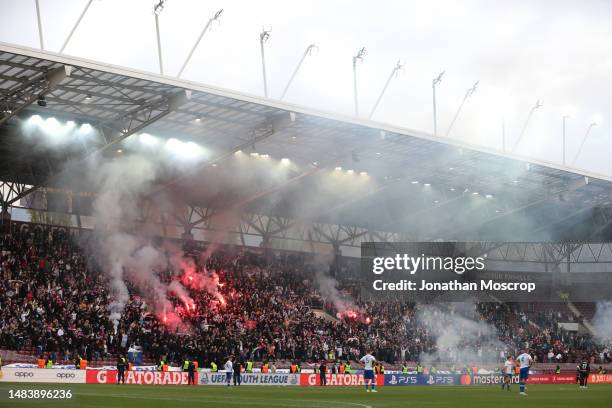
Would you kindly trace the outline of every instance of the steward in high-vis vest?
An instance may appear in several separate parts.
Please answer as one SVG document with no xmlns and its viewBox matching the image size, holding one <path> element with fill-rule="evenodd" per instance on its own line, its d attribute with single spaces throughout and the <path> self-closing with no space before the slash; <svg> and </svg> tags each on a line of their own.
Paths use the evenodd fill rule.
<svg viewBox="0 0 612 408">
<path fill-rule="evenodd" d="M 162 359 L 160 359 L 157 369 L 159 370 L 157 371 L 163 371 L 164 369 L 165 361 Z"/>
<path fill-rule="evenodd" d="M 403 364 L 402 367 L 402 374 L 408 374 L 409 372 L 408 366 L 405 364 Z"/>
<path fill-rule="evenodd" d="M 420 363 L 417 363 L 417 374 L 423 374 L 424 369 L 423 366 L 420 365 Z"/>
<path fill-rule="evenodd" d="M 53 368 L 53 361 L 51 359 L 47 359 L 46 363 L 45 368 Z"/>
<path fill-rule="evenodd" d="M 348 374 L 351 374 L 351 365 L 349 361 L 347 361 L 345 365 L 345 367 L 344 372 Z"/>
<path fill-rule="evenodd" d="M 384 376 L 384 365 L 381 363 L 379 363 L 380 374 L 383 374 Z"/>
<path fill-rule="evenodd" d="M 211 372 L 218 372 L 218 368 L 217 364 L 213 361 L 212 363 L 211 361 Z"/>
<path fill-rule="evenodd" d="M 252 373 L 253 371 L 253 361 L 250 360 L 252 359 L 248 359 L 246 363 L 246 370 L 245 368 L 246 373 Z"/>
<path fill-rule="evenodd" d="M 430 370 L 430 373 L 433 374 L 437 374 L 437 372 L 438 372 L 436 367 L 434 366 L 432 366 Z"/>
<path fill-rule="evenodd" d="M 127 360 L 124 356 L 119 356 L 117 363 L 117 384 L 121 384 L 121 383 L 125 384 L 125 371 L 127 367 Z"/>
<path fill-rule="evenodd" d="M 185 372 L 187 372 L 189 367 L 190 361 L 189 359 L 185 358 L 183 362 L 182 370 Z"/>
<path fill-rule="evenodd" d="M 297 370 L 296 373 L 300 373 L 301 372 L 301 368 L 299 363 L 297 363 L 296 366 Z"/>
<path fill-rule="evenodd" d="M 559 375 L 561 372 L 560 366 L 558 365 L 557 365 L 555 370 L 555 374 Z"/>
</svg>

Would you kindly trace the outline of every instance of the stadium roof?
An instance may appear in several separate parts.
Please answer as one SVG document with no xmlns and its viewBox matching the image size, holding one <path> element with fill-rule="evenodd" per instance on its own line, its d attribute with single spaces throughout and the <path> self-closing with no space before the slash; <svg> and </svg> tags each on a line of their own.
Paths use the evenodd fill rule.
<svg viewBox="0 0 612 408">
<path fill-rule="evenodd" d="M 612 195 L 612 177 L 469 144 L 460 140 L 447 138 L 359 118 L 350 117 L 192 82 L 9 44 L 0 44 L 0 180 L 20 184 L 13 196 L 13 202 L 31 191 L 30 186 L 55 186 L 87 191 L 87 186 L 64 185 L 55 177 L 67 161 L 74 162 L 99 150 L 112 155 L 127 137 L 141 131 L 194 141 L 218 153 L 195 172 L 178 179 L 169 179 L 161 188 L 170 188 L 189 197 L 193 205 L 223 209 L 242 199 L 250 212 L 320 222 L 362 227 L 370 230 L 401 232 L 408 237 L 423 239 L 468 239 L 488 237 L 508 239 L 500 230 L 518 239 L 578 237 L 577 225 L 585 225 L 589 231 L 579 238 L 593 237 L 593 229 L 600 233 L 609 226 L 607 213 Z M 301 167 L 290 180 L 279 185 L 247 186 L 227 183 L 223 192 L 218 188 L 192 193 L 194 183 L 214 185 L 219 174 L 210 171 L 212 163 L 219 163 L 238 150 L 255 151 L 279 158 L 288 158 Z M 23 138 L 18 124 L 33 114 L 89 123 L 100 131 L 103 137 L 94 143 L 73 145 L 60 151 L 37 151 Z M 320 203 L 316 211 L 304 216 L 292 193 L 308 191 L 318 194 L 312 183 L 317 174 L 338 167 L 367 173 L 378 186 L 368 193 Z M 37 104 L 43 94 L 45 106 Z"/>
</svg>

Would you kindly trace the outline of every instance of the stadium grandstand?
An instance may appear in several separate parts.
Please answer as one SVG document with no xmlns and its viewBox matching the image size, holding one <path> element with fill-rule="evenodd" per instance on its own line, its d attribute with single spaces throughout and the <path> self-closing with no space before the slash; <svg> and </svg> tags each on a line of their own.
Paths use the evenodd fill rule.
<svg viewBox="0 0 612 408">
<path fill-rule="evenodd" d="M 0 353 L 2 364 L 23 365 L 51 362 L 66 367 L 86 360 L 88 369 L 115 366 L 119 356 L 130 353 L 130 365 L 183 367 L 184 360 L 196 361 L 200 368 L 222 367 L 229 355 L 262 373 L 295 369 L 315 373 L 323 360 L 334 370 L 359 367 L 360 357 L 371 351 L 388 372 L 475 374 L 498 373 L 506 358 L 529 349 L 535 362 L 531 369 L 540 374 L 575 374 L 577 364 L 587 358 L 594 372 L 612 370 L 612 345 L 596 335 L 593 321 L 598 305 L 586 296 L 574 301 L 556 292 L 554 301 L 502 302 L 495 298 L 472 303 L 372 302 L 360 292 L 361 244 L 370 243 L 478 241 L 492 272 L 523 274 L 552 273 L 563 276 L 567 286 L 580 285 L 586 272 L 610 272 L 612 260 L 612 180 L 610 176 L 360 118 L 343 116 L 271 99 L 12 44 L 0 43 Z M 454 327 L 451 343 L 440 343 L 439 331 Z"/>
<path fill-rule="evenodd" d="M 507 244 L 495 251 L 505 270 L 522 270 L 521 264 L 532 263 L 534 268 L 580 269 L 580 265 L 595 262 L 607 267 L 612 261 L 610 244 L 596 242 L 611 237 L 609 220 L 612 183 L 609 177 L 471 146 L 452 140 L 303 108 L 182 81 L 10 45 L 1 44 L 0 64 L 2 98 L 2 191 L 3 225 L 8 233 L 12 224 L 33 231 L 25 222 L 40 220 L 50 222 L 37 231 L 61 231 L 49 227 L 67 227 L 64 231 L 96 229 L 91 202 L 98 192 L 85 179 L 64 174 L 86 174 L 87 157 L 100 154 L 105 161 L 130 153 L 129 137 L 144 133 L 172 136 L 183 143 L 195 142 L 216 153 L 186 173 L 165 174 L 142 200 L 133 223 L 153 236 L 206 243 L 218 230 L 209 221 L 229 207 L 240 211 L 240 219 L 227 233 L 224 244 L 294 252 L 333 254 L 338 258 L 354 256 L 361 242 L 470 239 L 482 241 L 532 241 L 540 237 L 552 242 L 569 240 L 583 244 Z M 70 141 L 61 149 L 41 152 L 38 142 L 25 138 L 23 126 L 36 117 L 43 123 L 73 121 L 75 128 L 87 126 L 98 131 L 83 141 Z M 226 173 L 234 170 L 225 163 L 239 152 L 285 160 L 294 166 L 284 180 L 258 180 L 258 184 Z M 341 172 L 358 179 L 375 179 L 375 184 L 340 195 L 319 193 L 315 178 Z M 154 207 L 155 195 L 167 191 L 184 198 L 184 206 L 168 213 Z M 556 311 L 568 322 L 593 316 L 593 306 L 586 306 L 585 315 L 575 306 Z M 324 195 L 304 218 L 300 212 L 302 205 L 291 198 L 295 196 Z M 541 305 L 529 305 L 522 316 L 546 314 Z M 42 233 L 36 233 L 39 245 L 55 245 Z"/>
</svg>

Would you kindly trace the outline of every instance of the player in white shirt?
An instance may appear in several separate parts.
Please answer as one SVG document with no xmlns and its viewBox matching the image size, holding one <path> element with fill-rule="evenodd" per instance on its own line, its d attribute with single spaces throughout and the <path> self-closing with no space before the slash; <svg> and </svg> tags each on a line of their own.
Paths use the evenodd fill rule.
<svg viewBox="0 0 612 408">
<path fill-rule="evenodd" d="M 502 386 L 502 390 L 507 387 L 508 391 L 510 391 L 510 386 L 513 372 L 515 364 L 512 360 L 512 356 L 508 355 L 508 356 L 504 364 L 504 366 L 502 370 L 503 378 Z"/>
<path fill-rule="evenodd" d="M 232 357 L 230 356 L 226 362 L 224 366 L 224 369 L 226 373 L 226 377 L 227 387 L 230 387 L 230 383 L 232 379 L 233 371 L 233 366 Z"/>
<path fill-rule="evenodd" d="M 369 352 L 359 360 L 364 364 L 364 375 L 363 373 L 365 386 L 367 392 L 371 391 L 368 388 L 368 383 L 370 383 L 372 392 L 377 392 L 375 388 L 375 384 L 376 384 L 374 372 L 373 365 L 376 361 L 375 357 L 372 356 L 371 352 Z"/>
<path fill-rule="evenodd" d="M 522 354 L 517 357 L 517 363 L 520 369 L 519 380 L 520 395 L 527 395 L 525 392 L 525 385 L 527 380 L 529 376 L 529 369 L 533 361 L 532 357 L 528 353 L 528 349 L 524 349 Z"/>
</svg>

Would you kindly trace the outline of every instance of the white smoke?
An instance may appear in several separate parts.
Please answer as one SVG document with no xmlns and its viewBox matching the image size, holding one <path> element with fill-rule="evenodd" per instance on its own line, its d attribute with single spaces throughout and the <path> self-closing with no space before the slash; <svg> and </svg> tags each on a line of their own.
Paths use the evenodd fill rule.
<svg viewBox="0 0 612 408">
<path fill-rule="evenodd" d="M 603 302 L 598 302 L 596 306 L 596 312 L 592 322 L 593 327 L 596 338 L 604 344 L 612 344 L 612 301 L 607 301 Z"/>
<path fill-rule="evenodd" d="M 499 361 L 499 351 L 506 348 L 504 344 L 498 340 L 495 327 L 477 318 L 478 313 L 474 304 L 464 303 L 452 303 L 447 306 L 419 305 L 416 318 L 425 329 L 428 337 L 434 341 L 435 349 L 428 353 L 422 353 L 419 357 L 421 364 L 430 365 L 437 365 L 441 363 L 484 364 L 493 364 Z"/>
<path fill-rule="evenodd" d="M 335 309 L 340 313 L 347 311 L 353 311 L 357 312 L 359 309 L 357 305 L 351 300 L 349 296 L 338 289 L 339 285 L 338 281 L 325 272 L 323 268 L 317 268 L 315 276 L 315 281 L 320 294 L 324 301 L 332 303 Z"/>
</svg>

